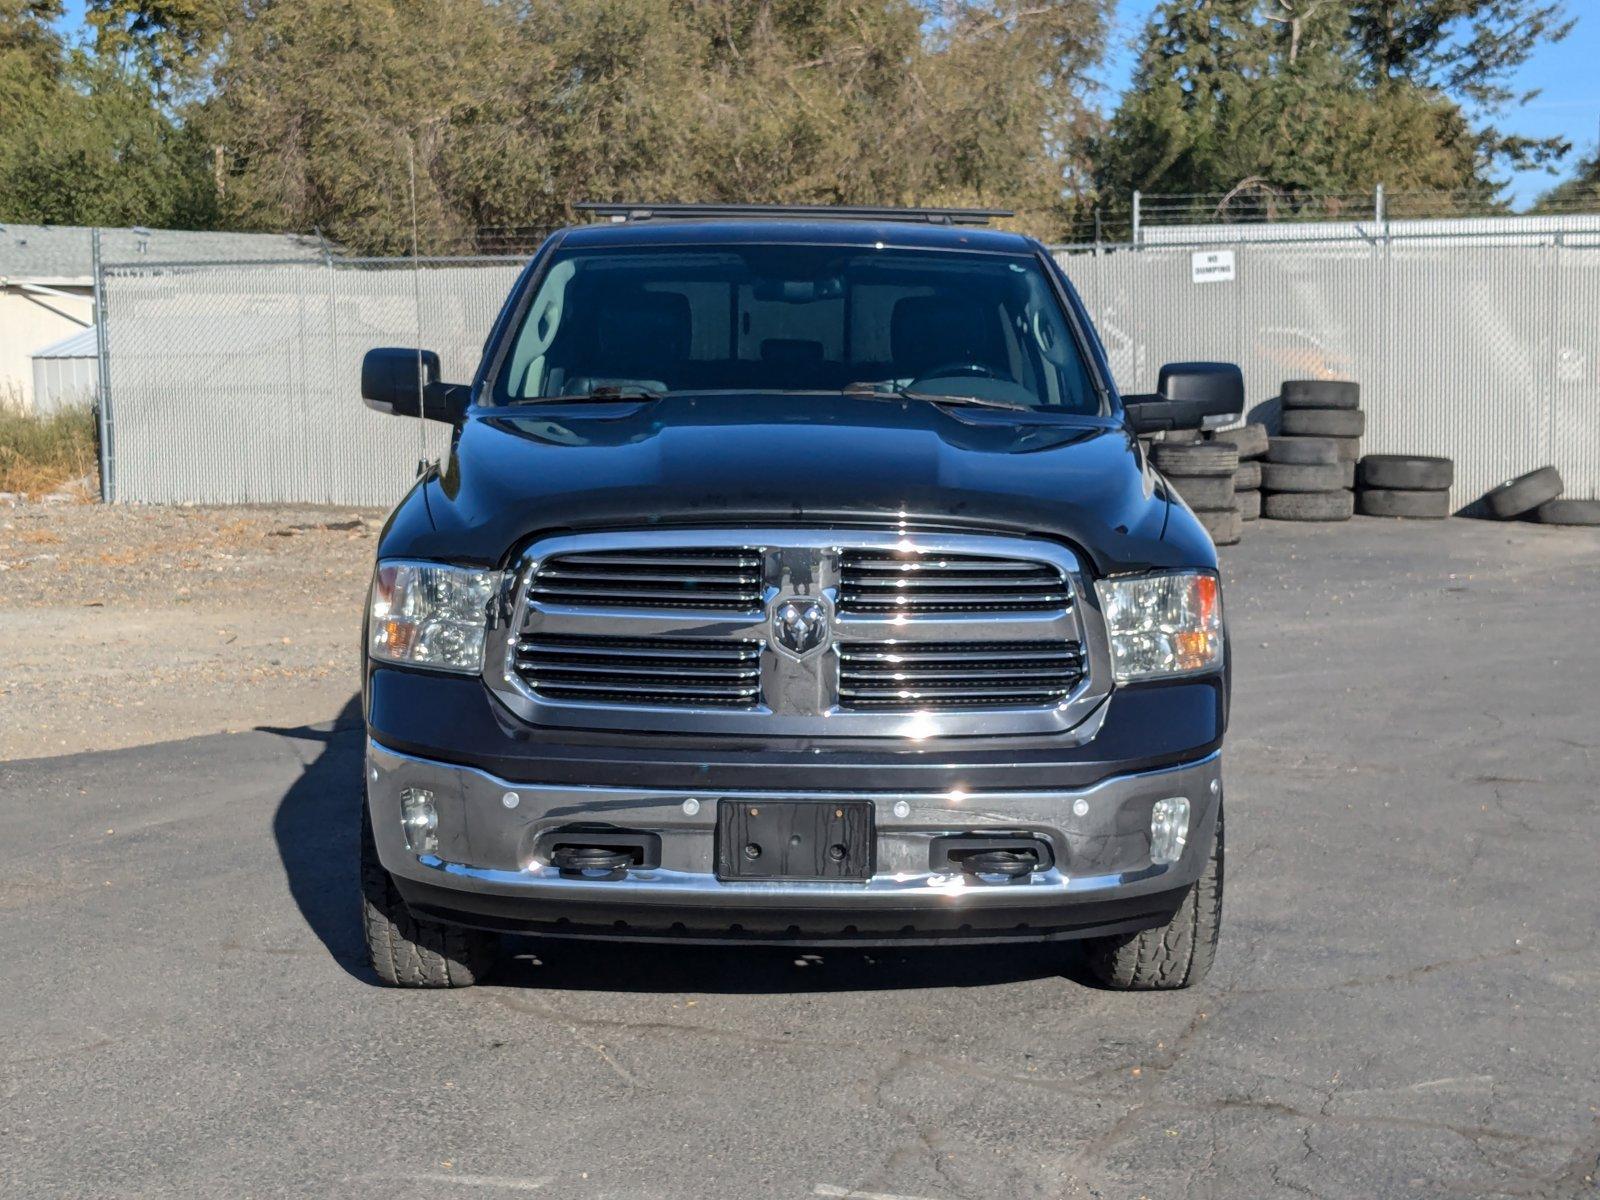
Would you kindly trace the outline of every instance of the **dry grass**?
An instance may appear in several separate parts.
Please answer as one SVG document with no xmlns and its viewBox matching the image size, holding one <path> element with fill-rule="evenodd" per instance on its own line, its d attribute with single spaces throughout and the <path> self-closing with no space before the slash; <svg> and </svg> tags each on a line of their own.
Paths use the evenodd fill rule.
<svg viewBox="0 0 1600 1200">
<path fill-rule="evenodd" d="M 17 403 L 0 396 L 0 492 L 39 495 L 55 491 L 76 480 L 89 479 L 84 499 L 93 499 L 98 493 L 98 454 L 96 418 L 92 407 L 80 406 L 45 415 L 25 414 Z"/>
</svg>

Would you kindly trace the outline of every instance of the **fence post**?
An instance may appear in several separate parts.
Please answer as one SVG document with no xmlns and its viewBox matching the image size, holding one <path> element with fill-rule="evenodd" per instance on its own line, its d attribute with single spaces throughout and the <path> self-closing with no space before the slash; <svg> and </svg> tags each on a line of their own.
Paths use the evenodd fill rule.
<svg viewBox="0 0 1600 1200">
<path fill-rule="evenodd" d="M 115 502 L 116 496 L 113 475 L 115 461 L 113 451 L 114 421 L 112 410 L 108 348 L 108 321 L 100 228 L 91 229 L 91 248 L 93 283 L 93 311 L 96 333 L 98 394 L 97 415 L 99 446 L 101 501 L 105 503 Z"/>
<path fill-rule="evenodd" d="M 1132 242 L 1135 247 L 1139 246 L 1141 242 L 1141 192 L 1137 189 L 1132 192 Z"/>
</svg>

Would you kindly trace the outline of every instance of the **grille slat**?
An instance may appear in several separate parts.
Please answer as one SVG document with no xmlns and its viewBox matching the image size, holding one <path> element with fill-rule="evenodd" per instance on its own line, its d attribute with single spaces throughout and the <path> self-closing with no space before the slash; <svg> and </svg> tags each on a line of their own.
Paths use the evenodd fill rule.
<svg viewBox="0 0 1600 1200">
<path fill-rule="evenodd" d="M 1065 610 L 1071 603 L 1071 592 L 1065 577 L 1052 565 L 1027 560 L 898 550 L 846 549 L 841 556 L 838 610 L 845 615 L 911 615 L 940 613 Z"/>
<path fill-rule="evenodd" d="M 653 706 L 681 706 L 754 707 L 760 696 L 760 645 L 753 641 L 718 641 L 683 638 L 636 638 L 576 635 L 551 635 L 518 642 L 513 665 L 519 677 L 538 694 L 554 700 Z"/>
<path fill-rule="evenodd" d="M 746 549 L 673 549 L 656 552 L 600 551 L 554 556 L 540 563 L 529 589 L 529 599 L 540 604 L 582 607 L 631 607 L 643 609 L 698 609 L 749 613 L 759 607 L 762 597 L 761 558 Z"/>
<path fill-rule="evenodd" d="M 839 695 L 841 707 L 878 709 L 969 708 L 1056 704 L 1066 699 L 1082 679 L 1084 667 L 1081 647 L 1073 641 L 1030 642 L 892 643 L 849 643 L 840 647 Z"/>
</svg>

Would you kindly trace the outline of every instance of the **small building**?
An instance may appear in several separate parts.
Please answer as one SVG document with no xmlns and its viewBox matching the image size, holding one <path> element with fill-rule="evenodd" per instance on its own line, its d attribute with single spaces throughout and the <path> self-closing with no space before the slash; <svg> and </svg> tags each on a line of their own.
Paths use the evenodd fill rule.
<svg viewBox="0 0 1600 1200">
<path fill-rule="evenodd" d="M 98 344 L 96 327 L 90 326 L 36 351 L 32 355 L 32 412 L 46 414 L 66 408 L 92 403 L 98 395 Z"/>
<path fill-rule="evenodd" d="M 0 224 L 0 401 L 33 412 L 39 368 L 34 358 L 48 349 L 56 355 L 46 362 L 62 362 L 58 344 L 72 340 L 75 358 L 82 347 L 76 337 L 93 329 L 93 231 L 90 227 L 7 224 Z M 137 228 L 101 229 L 101 257 L 106 263 L 321 259 L 329 249 L 320 238 L 280 234 L 151 230 Z M 45 379 L 57 379 L 54 373 L 68 368 L 45 366 Z"/>
</svg>

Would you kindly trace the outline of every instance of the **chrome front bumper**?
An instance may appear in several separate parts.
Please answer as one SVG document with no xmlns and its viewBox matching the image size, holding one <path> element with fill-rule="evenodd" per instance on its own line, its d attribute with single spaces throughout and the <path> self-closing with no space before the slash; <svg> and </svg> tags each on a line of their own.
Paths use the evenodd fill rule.
<svg viewBox="0 0 1600 1200">
<path fill-rule="evenodd" d="M 714 874 L 718 800 L 823 800 L 844 798 L 842 793 L 552 787 L 508 783 L 485 772 L 399 754 L 368 740 L 367 793 L 379 857 L 409 902 L 435 916 L 488 927 L 590 936 L 702 935 L 713 941 L 772 928 L 794 936 L 849 930 L 846 941 L 873 924 L 912 936 L 925 928 L 986 935 L 1075 936 L 1052 929 L 1103 931 L 1107 921 L 1075 918 L 1106 902 L 1129 902 L 1104 912 L 1128 927 L 1153 923 L 1199 875 L 1210 848 L 1221 794 L 1220 753 L 1171 769 L 1117 776 L 1077 791 L 867 793 L 848 796 L 874 802 L 876 830 L 876 874 L 861 883 L 724 882 Z M 540 834 L 581 823 L 654 833 L 660 837 L 660 865 L 602 877 L 564 873 L 534 855 Z M 930 843 L 941 835 L 984 832 L 1024 834 L 1049 841 L 1056 865 L 1018 880 L 987 882 L 930 866 Z M 1157 799 L 1187 797 L 1191 813 L 1188 842 L 1180 861 L 1162 865 L 1150 861 L 1150 812 Z M 438 814 L 436 851 L 418 854 L 408 850 L 400 818 L 400 792 L 409 787 L 432 791 Z"/>
</svg>

